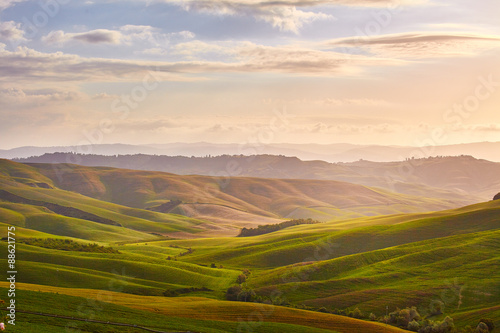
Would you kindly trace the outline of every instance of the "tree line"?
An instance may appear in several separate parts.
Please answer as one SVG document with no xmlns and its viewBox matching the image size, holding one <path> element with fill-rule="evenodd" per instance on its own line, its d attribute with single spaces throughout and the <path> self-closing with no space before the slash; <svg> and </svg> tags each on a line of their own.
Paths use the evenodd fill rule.
<svg viewBox="0 0 500 333">
<path fill-rule="evenodd" d="M 260 225 L 256 228 L 242 228 L 238 237 L 244 237 L 255 236 L 269 233 L 293 226 L 305 224 L 317 224 L 321 222 L 314 220 L 310 218 L 306 219 L 294 219 L 276 224 Z"/>
</svg>

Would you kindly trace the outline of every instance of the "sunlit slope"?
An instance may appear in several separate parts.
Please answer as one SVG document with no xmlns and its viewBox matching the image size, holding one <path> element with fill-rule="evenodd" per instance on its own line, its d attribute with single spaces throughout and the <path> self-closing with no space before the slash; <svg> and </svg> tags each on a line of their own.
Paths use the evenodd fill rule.
<svg viewBox="0 0 500 333">
<path fill-rule="evenodd" d="M 235 281 L 240 271 L 235 270 L 206 267 L 174 260 L 167 260 L 168 256 L 174 256 L 184 251 L 183 249 L 158 250 L 146 255 L 140 254 L 141 249 L 137 248 L 139 253 L 121 253 L 111 254 L 78 252 L 49 249 L 23 244 L 17 244 L 17 256 L 23 260 L 18 263 L 19 271 L 22 271 L 21 282 L 76 288 L 106 289 L 108 285 L 114 281 L 125 284 L 121 291 L 131 293 L 149 295 L 161 295 L 168 290 L 175 290 L 188 287 L 205 288 L 218 292 L 225 290 Z M 0 249 L 7 252 L 7 246 L 5 242 L 0 242 Z M 40 274 L 41 270 L 45 274 Z"/>
<path fill-rule="evenodd" d="M 91 314 L 93 319 L 116 322 L 130 323 L 160 330 L 188 330 L 198 332 L 215 333 L 245 331 L 250 330 L 257 333 L 288 332 L 295 333 L 316 333 L 328 332 L 349 333 L 353 332 L 366 333 L 397 333 L 406 331 L 390 326 L 328 314 L 252 303 L 239 303 L 213 300 L 199 297 L 185 297 L 175 298 L 138 296 L 108 291 L 60 288 L 25 284 L 18 284 L 20 301 L 25 305 L 24 310 L 39 311 L 45 308 L 45 312 L 71 316 L 79 313 L 84 316 Z M 21 325 L 41 325 L 41 329 L 36 332 L 58 332 L 57 330 L 49 331 L 51 325 L 55 330 L 60 322 L 44 318 L 43 325 L 32 316 L 24 315 L 20 319 Z M 91 331 L 106 329 L 106 332 L 122 332 L 123 328 L 104 327 L 91 323 Z M 48 312 L 45 304 L 53 304 Z M 4 282 L 0 286 L 7 286 Z M 256 321 L 255 316 L 261 319 Z"/>
<path fill-rule="evenodd" d="M 58 187 L 98 199 L 141 209 L 156 207 L 172 200 L 181 200 L 181 204 L 173 208 L 173 212 L 197 218 L 209 216 L 215 221 L 231 218 L 238 225 L 259 223 L 258 218 L 264 218 L 265 223 L 270 223 L 272 219 L 302 217 L 306 216 L 322 220 L 400 213 L 407 213 L 438 210 L 457 207 L 457 201 L 445 199 L 431 199 L 421 196 L 397 194 L 384 190 L 370 188 L 360 185 L 330 180 L 271 179 L 236 177 L 182 176 L 159 172 L 118 169 L 99 167 L 88 167 L 65 164 L 60 165 L 38 164 L 29 165 L 38 169 L 45 177 L 49 177 Z"/>
<path fill-rule="evenodd" d="M 265 235 L 227 240 L 218 239 L 175 241 L 166 243 L 192 247 L 198 249 L 184 260 L 195 262 L 204 262 L 211 261 L 227 263 L 239 267 L 269 268 L 299 263 L 319 252 L 318 256 L 323 257 L 327 255 L 329 259 L 420 241 L 457 235 L 492 230 L 500 228 L 500 200 L 474 205 L 454 210 L 424 214 L 377 217 L 338 222 L 335 221 L 321 224 L 296 226 Z M 327 253 L 325 247 L 329 249 Z"/>
<path fill-rule="evenodd" d="M 2 222 L 24 228 L 55 235 L 107 242 L 140 240 L 157 238 L 157 235 L 174 234 L 179 232 L 188 233 L 198 233 L 204 230 L 198 226 L 209 222 L 199 220 L 176 214 L 167 214 L 123 206 L 95 199 L 74 192 L 58 189 L 51 180 L 45 177 L 29 166 L 2 160 L 0 164 L 0 218 Z"/>
<path fill-rule="evenodd" d="M 291 267 L 282 267 L 262 274 L 250 283 L 264 294 L 268 294 L 276 287 L 290 300 L 318 307 L 340 308 L 355 307 L 381 314 L 386 305 L 393 307 L 417 306 L 423 311 L 428 311 L 430 302 L 434 300 L 445 301 L 448 314 L 495 306 L 500 298 L 500 288 L 497 283 L 500 278 L 500 230 L 495 230 L 430 240 L 374 251 L 367 252 L 320 262 Z"/>
</svg>

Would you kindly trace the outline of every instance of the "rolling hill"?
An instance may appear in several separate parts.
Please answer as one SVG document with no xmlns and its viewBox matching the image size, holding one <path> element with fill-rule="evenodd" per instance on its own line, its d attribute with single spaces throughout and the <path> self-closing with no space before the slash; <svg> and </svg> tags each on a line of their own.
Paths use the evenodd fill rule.
<svg viewBox="0 0 500 333">
<path fill-rule="evenodd" d="M 47 232 L 62 225 L 75 225 L 75 218 L 86 220 L 81 226 L 99 223 L 96 227 L 103 232 L 109 232 L 117 227 L 124 227 L 132 230 L 180 237 L 190 237 L 194 234 L 201 235 L 237 235 L 239 228 L 279 222 L 283 219 L 298 218 L 313 218 L 321 221 L 387 214 L 410 213 L 440 210 L 459 206 L 468 200 L 435 199 L 412 195 L 396 194 L 386 190 L 339 181 L 327 180 L 271 179 L 240 177 L 222 178 L 218 177 L 177 175 L 160 172 L 120 169 L 105 167 L 90 167 L 68 164 L 22 164 L 2 159 L 0 166 L 2 189 L 0 196 L 5 202 L 2 212 L 8 219 L 20 219 L 39 231 Z M 19 216 L 20 208 L 11 205 L 38 207 L 27 215 Z M 59 215 L 47 223 L 39 221 L 49 219 L 52 212 Z M 75 236 L 69 232 L 65 236 Z"/>
<path fill-rule="evenodd" d="M 0 237 L 5 237 L 8 224 L 16 226 L 18 266 L 19 310 L 39 312 L 135 324 L 161 330 L 189 330 L 203 332 L 233 332 L 249 326 L 255 332 L 404 332 L 397 328 L 366 320 L 371 312 L 378 318 L 399 308 L 415 306 L 423 317 L 437 321 L 451 315 L 457 327 L 476 324 L 484 316 L 500 322 L 500 287 L 500 199 L 457 208 L 450 202 L 417 196 L 396 194 L 388 191 L 339 181 L 234 177 L 225 182 L 218 177 L 175 175 L 169 173 L 71 165 L 22 164 L 0 159 Z M 220 237 L 241 227 L 278 222 L 300 212 L 301 216 L 320 214 L 327 217 L 323 223 L 300 225 L 253 237 Z M 81 244 L 95 242 L 117 250 L 109 253 L 69 251 L 65 249 L 40 247 L 37 242 L 25 243 L 24 238 L 71 240 Z M 26 314 L 19 318 L 19 332 L 62 332 L 68 320 Z M 253 302 L 226 301 L 225 292 L 234 285 L 243 271 L 248 275 L 242 287 L 254 291 Z M 104 324 L 86 322 L 82 324 L 86 331 L 123 332 L 122 328 L 109 327 Z M 344 316 L 358 307 L 363 321 Z M 7 243 L 1 241 L 0 251 L 7 253 Z M 434 304 L 440 304 L 441 313 L 434 314 Z"/>
<path fill-rule="evenodd" d="M 409 159 L 397 162 L 371 162 L 363 160 L 349 163 L 329 163 L 322 161 L 303 161 L 295 157 L 268 155 L 245 156 L 241 155 L 227 155 L 212 157 L 198 157 L 139 155 L 120 155 L 110 156 L 56 153 L 16 160 L 25 163 L 71 163 L 88 166 L 102 166 L 140 170 L 167 172 L 182 175 L 197 175 L 220 176 L 224 182 L 228 177 L 250 177 L 288 179 L 334 180 L 381 188 L 397 193 L 421 196 L 432 198 L 461 201 L 459 205 L 464 205 L 491 199 L 499 186 L 500 164 L 467 156 L 438 157 L 419 159 Z"/>
</svg>

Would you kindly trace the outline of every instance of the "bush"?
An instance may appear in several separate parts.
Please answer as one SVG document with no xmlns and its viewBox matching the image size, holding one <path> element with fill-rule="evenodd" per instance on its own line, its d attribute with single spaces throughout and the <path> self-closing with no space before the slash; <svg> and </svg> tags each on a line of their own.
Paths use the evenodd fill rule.
<svg viewBox="0 0 500 333">
<path fill-rule="evenodd" d="M 415 320 L 411 321 L 408 325 L 407 329 L 414 332 L 418 332 L 420 328 L 420 324 L 416 321 Z"/>
<path fill-rule="evenodd" d="M 363 313 L 358 309 L 360 308 L 355 308 L 353 311 L 349 312 L 348 316 L 354 318 L 358 319 L 362 319 L 364 317 Z"/>
<path fill-rule="evenodd" d="M 228 288 L 226 292 L 226 299 L 230 301 L 236 301 L 238 300 L 238 296 L 242 290 L 242 289 L 238 284 L 237 286 L 233 286 Z"/>
<path fill-rule="evenodd" d="M 429 312 L 431 316 L 435 316 L 438 315 L 443 314 L 444 304 L 443 302 L 439 301 L 433 301 L 430 305 Z"/>
<path fill-rule="evenodd" d="M 487 326 L 489 330 L 489 332 L 492 332 L 495 328 L 495 326 L 493 320 L 488 318 L 483 318 L 479 321 L 481 322 L 487 325 Z"/>
<path fill-rule="evenodd" d="M 494 196 L 493 199 L 494 200 L 500 200 L 500 192 Z"/>
<path fill-rule="evenodd" d="M 370 312 L 369 319 L 371 321 L 375 321 L 377 320 L 377 316 L 375 314 L 371 313 Z"/>
<path fill-rule="evenodd" d="M 480 322 L 476 328 L 475 333 L 489 333 L 489 329 L 487 325 L 483 322 Z"/>
</svg>

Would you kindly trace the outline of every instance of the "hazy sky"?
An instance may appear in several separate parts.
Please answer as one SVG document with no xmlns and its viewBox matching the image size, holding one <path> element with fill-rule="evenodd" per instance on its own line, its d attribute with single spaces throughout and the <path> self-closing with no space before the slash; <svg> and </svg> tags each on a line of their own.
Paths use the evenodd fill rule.
<svg viewBox="0 0 500 333">
<path fill-rule="evenodd" d="M 0 0 L 0 149 L 28 145 L 72 145 L 90 143 L 129 143 L 133 144 L 204 141 L 222 143 L 262 142 L 391 144 L 398 145 L 444 144 L 500 140 L 500 2 L 496 0 L 273 0 L 211 0 L 118 0 L 98 1 L 54 0 Z"/>
</svg>

